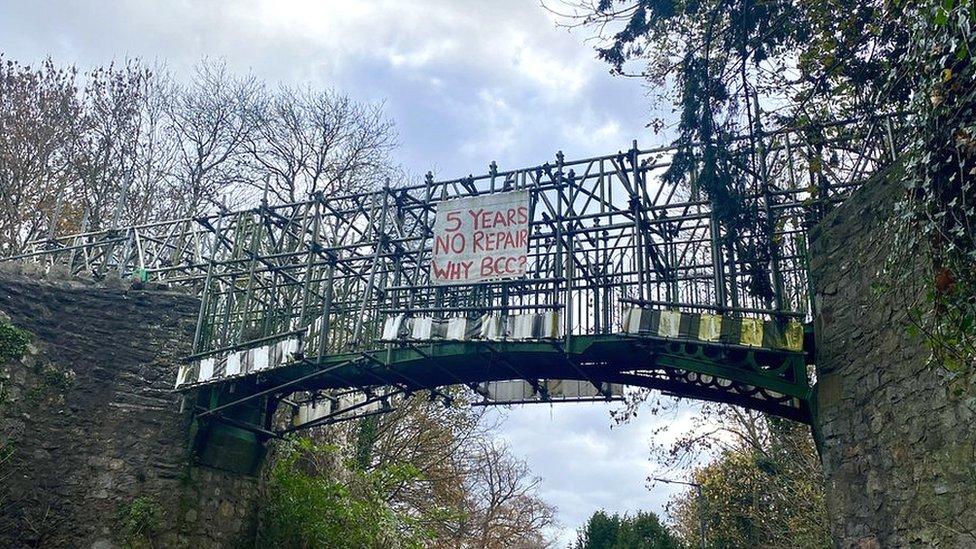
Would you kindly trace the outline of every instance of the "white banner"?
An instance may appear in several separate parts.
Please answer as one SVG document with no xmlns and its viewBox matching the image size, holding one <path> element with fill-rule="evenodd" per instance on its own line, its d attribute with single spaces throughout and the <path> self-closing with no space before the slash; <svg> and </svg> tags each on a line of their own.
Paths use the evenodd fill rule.
<svg viewBox="0 0 976 549">
<path fill-rule="evenodd" d="M 526 271 L 529 227 L 528 210 L 529 199 L 527 191 L 515 191 L 449 200 L 438 204 L 434 228 L 433 254 L 431 266 L 431 280 L 433 284 L 464 284 L 496 279 L 524 277 Z"/>
</svg>

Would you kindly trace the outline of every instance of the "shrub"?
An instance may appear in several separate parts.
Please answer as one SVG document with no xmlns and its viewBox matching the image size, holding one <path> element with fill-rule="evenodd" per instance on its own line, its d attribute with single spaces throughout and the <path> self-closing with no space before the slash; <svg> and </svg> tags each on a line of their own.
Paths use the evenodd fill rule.
<svg viewBox="0 0 976 549">
<path fill-rule="evenodd" d="M 27 347 L 31 340 L 31 334 L 25 330 L 19 328 L 8 322 L 0 321 L 0 363 L 21 358 L 27 351 Z"/>
<path fill-rule="evenodd" d="M 314 444 L 306 439 L 287 443 L 281 448 L 270 473 L 258 537 L 259 546 L 348 549 L 374 547 L 378 548 L 419 547 L 430 535 L 418 526 L 417 520 L 390 507 L 387 501 L 392 491 L 402 482 L 417 476 L 417 470 L 407 466 L 382 467 L 371 471 L 364 471 L 342 463 L 334 446 Z"/>
<path fill-rule="evenodd" d="M 162 514 L 161 510 L 154 498 L 147 496 L 139 496 L 129 503 L 121 506 L 119 512 L 119 520 L 121 532 L 126 545 L 130 547 L 142 547 L 147 545 L 151 546 L 151 541 L 161 526 Z"/>
</svg>

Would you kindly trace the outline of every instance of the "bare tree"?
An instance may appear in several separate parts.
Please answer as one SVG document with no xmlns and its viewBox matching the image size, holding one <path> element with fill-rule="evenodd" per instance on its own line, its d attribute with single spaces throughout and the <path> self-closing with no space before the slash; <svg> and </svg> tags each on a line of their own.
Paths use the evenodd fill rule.
<svg viewBox="0 0 976 549">
<path fill-rule="evenodd" d="M 123 220 L 122 216 L 137 161 L 143 99 L 150 73 L 136 61 L 130 61 L 120 68 L 114 64 L 94 69 L 87 74 L 83 95 L 84 105 L 84 125 L 79 152 L 74 159 L 73 174 L 79 186 L 81 201 L 71 205 L 83 207 L 89 228 L 95 230 L 114 226 Z M 130 218 L 123 221 L 136 221 Z"/>
<path fill-rule="evenodd" d="M 356 191 L 374 187 L 396 171 L 388 155 L 397 142 L 394 126 L 383 114 L 382 105 L 359 103 L 334 92 L 282 87 L 269 94 L 257 79 L 232 75 L 223 62 L 203 59 L 186 82 L 176 82 L 162 66 L 150 71 L 139 59 L 92 69 L 79 79 L 75 67 L 59 68 L 49 59 L 37 69 L 0 59 L 0 254 L 19 253 L 27 242 L 51 235 L 148 222 L 166 217 L 193 216 L 211 211 L 214 203 L 228 198 L 231 206 L 247 206 L 255 188 L 268 188 L 276 201 L 299 201 L 316 192 Z"/>
<path fill-rule="evenodd" d="M 250 138 L 257 124 L 253 106 L 263 87 L 252 77 L 238 77 L 230 75 L 225 63 L 205 59 L 197 65 L 192 79 L 188 84 L 175 86 L 167 105 L 167 113 L 174 136 L 178 144 L 174 170 L 177 189 L 182 201 L 181 210 L 189 216 L 206 212 L 209 203 L 239 187 L 245 180 L 244 145 Z"/>
<path fill-rule="evenodd" d="M 48 58 L 36 69 L 5 59 L 0 54 L 0 256 L 19 252 L 25 242 L 43 235 L 55 213 L 58 198 L 72 183 L 71 168 L 82 130 L 82 104 L 78 96 L 76 85 L 77 72 L 73 67 L 59 68 Z"/>
<path fill-rule="evenodd" d="M 135 164 L 131 172 L 131 180 L 126 197 L 125 214 L 126 221 L 132 223 L 145 223 L 173 217 L 174 212 L 181 213 L 178 208 L 179 200 L 174 173 L 176 166 L 179 145 L 168 119 L 168 108 L 175 88 L 170 74 L 165 66 L 157 65 L 148 71 L 150 76 L 144 80 L 140 100 L 138 139 L 136 146 Z"/>
<path fill-rule="evenodd" d="M 537 493 L 542 478 L 533 477 L 526 463 L 513 456 L 504 445 L 491 439 L 480 441 L 469 479 L 469 495 L 467 528 L 471 546 L 483 549 L 508 548 L 530 548 L 545 547 L 550 545 L 545 536 L 545 530 L 556 524 L 554 507 L 543 501 Z"/>
<path fill-rule="evenodd" d="M 335 92 L 281 87 L 274 93 L 262 98 L 255 110 L 258 123 L 247 144 L 247 149 L 254 164 L 274 181 L 269 190 L 281 202 L 296 202 L 315 192 L 332 193 L 339 189 L 353 191 L 377 186 L 391 171 L 389 152 L 397 145 L 394 124 L 383 116 L 382 105 L 361 104 Z"/>
</svg>

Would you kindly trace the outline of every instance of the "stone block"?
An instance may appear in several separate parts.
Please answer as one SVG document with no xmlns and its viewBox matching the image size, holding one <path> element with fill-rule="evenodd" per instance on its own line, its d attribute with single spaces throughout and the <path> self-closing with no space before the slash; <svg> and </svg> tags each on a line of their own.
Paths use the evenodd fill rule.
<svg viewBox="0 0 976 549">
<path fill-rule="evenodd" d="M 18 455 L 26 457 L 4 481 L 8 499 L 0 511 L 0 547 L 36 546 L 24 517 L 56 513 L 42 545 L 56 547 L 119 547 L 118 510 L 140 496 L 156 501 L 166 518 L 155 546 L 215 547 L 214 539 L 237 540 L 253 516 L 235 516 L 233 520 L 219 521 L 216 507 L 210 512 L 208 495 L 218 486 L 233 515 L 239 509 L 253 509 L 258 479 L 220 471 L 201 472 L 193 466 L 187 483 L 186 415 L 181 414 L 178 399 L 169 392 L 182 357 L 188 354 L 199 302 L 189 295 L 143 289 L 138 292 L 107 288 L 105 282 L 60 281 L 56 277 L 22 276 L 20 268 L 0 267 L 0 309 L 16 325 L 36 335 L 24 360 L 0 367 L 7 395 L 16 395 L 0 409 L 1 438 L 17 447 Z M 66 386 L 44 387 L 57 373 L 65 377 Z M 28 402 L 33 390 L 40 400 Z M 36 274 L 36 266 L 27 269 Z"/>
<path fill-rule="evenodd" d="M 870 548 L 911 546 L 970 547 L 973 539 L 952 532 L 976 531 L 976 508 L 976 488 L 972 484 L 976 438 L 972 425 L 976 409 L 973 384 L 964 379 L 973 406 L 963 407 L 947 401 L 947 389 L 952 383 L 943 372 L 926 364 L 928 353 L 921 341 L 907 336 L 908 306 L 920 297 L 918 288 L 901 288 L 879 271 L 892 245 L 882 228 L 901 183 L 878 177 L 833 211 L 812 233 L 810 262 L 818 314 L 814 320 L 817 342 L 817 410 L 821 436 L 818 441 L 828 487 L 827 494 L 831 532 L 838 547 Z M 872 285 L 881 281 L 888 290 L 879 293 Z M 940 503 L 923 505 L 925 497 L 938 498 Z M 927 265 L 925 257 L 918 257 L 920 273 Z M 936 527 L 940 524 L 954 524 L 953 529 Z"/>
</svg>

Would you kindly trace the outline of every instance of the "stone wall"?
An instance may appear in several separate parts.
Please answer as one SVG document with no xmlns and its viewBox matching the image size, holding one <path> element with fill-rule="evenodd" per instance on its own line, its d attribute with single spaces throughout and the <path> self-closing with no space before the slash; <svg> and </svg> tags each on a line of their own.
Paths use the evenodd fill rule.
<svg viewBox="0 0 976 549">
<path fill-rule="evenodd" d="M 962 378 L 928 362 L 929 352 L 921 339 L 912 336 L 910 310 L 922 301 L 925 284 L 931 277 L 923 256 L 914 255 L 914 265 L 901 265 L 916 270 L 911 284 L 897 283 L 882 270 L 891 248 L 891 234 L 885 227 L 901 188 L 896 171 L 873 180 L 820 224 L 812 235 L 811 270 L 817 307 L 816 328 L 817 387 L 815 399 L 818 443 L 828 485 L 828 504 L 832 533 L 838 547 L 976 547 L 976 404 L 969 378 Z"/>
<path fill-rule="evenodd" d="M 34 334 L 26 356 L 0 365 L 0 458 L 0 547 L 110 547 L 118 545 L 144 545 L 148 536 L 155 547 L 230 547 L 251 536 L 257 488 L 256 478 L 192 466 L 187 448 L 188 412 L 181 412 L 180 396 L 171 392 L 179 358 L 188 354 L 197 310 L 196 298 L 159 289 L 136 289 L 120 280 L 108 283 L 45 276 L 30 265 L 0 264 L 0 309 L 17 326 Z M 146 537 L 132 531 L 155 523 L 158 527 Z"/>
</svg>

